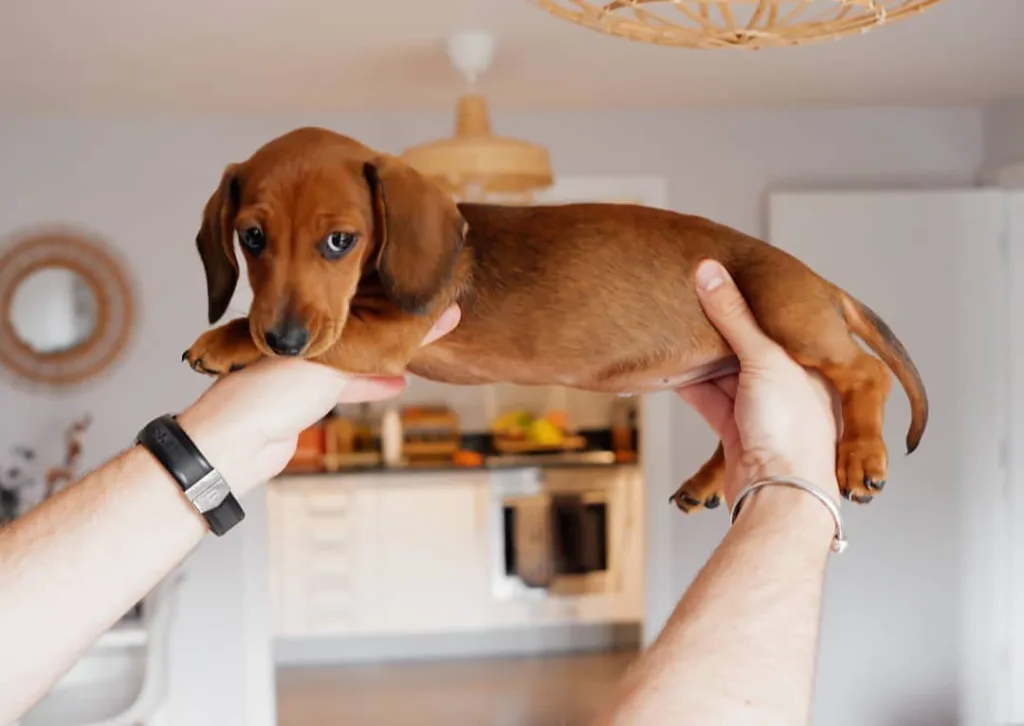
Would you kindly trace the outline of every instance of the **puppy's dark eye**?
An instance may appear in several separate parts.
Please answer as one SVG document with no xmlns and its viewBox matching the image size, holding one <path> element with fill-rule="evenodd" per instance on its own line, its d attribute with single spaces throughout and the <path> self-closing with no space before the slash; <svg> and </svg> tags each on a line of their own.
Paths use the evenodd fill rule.
<svg viewBox="0 0 1024 726">
<path fill-rule="evenodd" d="M 345 232 L 332 232 L 321 242 L 320 249 L 322 256 L 329 260 L 338 259 L 348 253 L 354 246 L 358 238 L 356 234 Z"/>
<path fill-rule="evenodd" d="M 239 232 L 239 240 L 243 247 L 254 255 L 258 255 L 264 248 L 266 244 L 265 236 L 261 228 L 257 227 L 249 227 Z"/>
</svg>

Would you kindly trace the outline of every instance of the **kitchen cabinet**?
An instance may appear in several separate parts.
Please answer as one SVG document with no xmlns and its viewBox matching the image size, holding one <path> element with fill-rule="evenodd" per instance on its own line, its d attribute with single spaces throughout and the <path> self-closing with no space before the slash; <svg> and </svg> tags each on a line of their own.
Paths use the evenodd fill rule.
<svg viewBox="0 0 1024 726">
<path fill-rule="evenodd" d="M 366 597 L 372 578 L 372 564 L 368 555 L 373 533 L 367 525 L 373 505 L 371 493 L 345 482 L 338 482 L 327 488 L 308 478 L 295 478 L 285 486 L 274 482 L 268 488 L 268 523 L 270 576 L 275 632 L 280 635 L 297 635 L 309 633 L 352 634 L 365 627 Z"/>
<path fill-rule="evenodd" d="M 453 474 L 413 473 L 405 475 L 350 475 L 287 478 L 271 483 L 268 494 L 271 579 L 276 634 L 286 636 L 341 635 L 406 633 L 478 627 L 485 625 L 488 590 L 486 504 L 488 473 L 461 472 Z"/>
<path fill-rule="evenodd" d="M 639 624 L 644 616 L 644 496 L 641 469 L 635 465 L 561 470 L 548 473 L 565 485 L 607 491 L 609 564 L 607 591 L 554 594 L 543 589 L 509 595 L 500 586 L 505 578 L 502 506 L 508 492 L 534 490 L 539 470 L 529 468 L 497 471 L 405 472 L 300 476 L 280 478 L 268 485 L 268 526 L 274 635 L 305 654 L 330 641 L 343 643 L 330 651 L 336 655 L 309 657 L 340 661 L 352 657 L 358 639 L 361 653 L 377 653 L 375 642 L 388 653 L 407 654 L 412 636 L 426 636 L 434 648 L 436 636 L 472 638 L 497 631 L 530 633 L 541 651 L 546 647 L 536 627 L 571 629 Z"/>
<path fill-rule="evenodd" d="M 486 498 L 488 475 L 472 473 L 453 476 L 420 474 L 392 481 L 370 490 L 374 500 L 374 536 L 371 556 L 375 564 L 373 627 L 380 634 L 446 631 L 477 628 L 486 626 L 488 589 Z"/>
</svg>

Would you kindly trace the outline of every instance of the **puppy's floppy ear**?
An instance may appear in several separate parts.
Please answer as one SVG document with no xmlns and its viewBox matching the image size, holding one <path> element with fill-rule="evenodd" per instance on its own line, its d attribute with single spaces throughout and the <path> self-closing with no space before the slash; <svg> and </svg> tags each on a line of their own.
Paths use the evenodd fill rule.
<svg viewBox="0 0 1024 726">
<path fill-rule="evenodd" d="M 236 174 L 238 167 L 232 163 L 225 170 L 218 188 L 209 199 L 204 209 L 202 224 L 196 238 L 196 245 L 205 269 L 208 294 L 208 317 L 211 324 L 220 319 L 225 312 L 237 285 L 239 270 L 234 244 L 234 222 L 240 205 L 241 189 Z"/>
<path fill-rule="evenodd" d="M 451 279 L 464 239 L 465 223 L 452 198 L 436 185 L 396 158 L 383 155 L 373 161 L 364 163 L 364 174 L 370 188 L 374 225 L 378 249 L 376 265 L 386 293 L 403 311 L 412 314 L 424 314 Z"/>
</svg>

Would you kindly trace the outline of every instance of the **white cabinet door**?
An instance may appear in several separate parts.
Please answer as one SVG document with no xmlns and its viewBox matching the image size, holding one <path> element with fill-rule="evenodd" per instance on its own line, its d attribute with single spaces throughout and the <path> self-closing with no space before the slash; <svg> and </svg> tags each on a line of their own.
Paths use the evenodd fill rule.
<svg viewBox="0 0 1024 726">
<path fill-rule="evenodd" d="M 489 597 L 487 495 L 488 475 L 461 472 L 454 475 L 420 473 L 383 480 L 375 490 L 375 531 L 373 541 L 374 585 L 374 609 L 366 613 L 376 633 L 448 632 L 485 627 Z"/>
<path fill-rule="evenodd" d="M 271 483 L 270 509 L 271 586 L 274 593 L 276 635 L 344 635 L 364 632 L 368 626 L 366 613 L 373 612 L 373 505 L 373 492 L 335 478 L 309 477 Z"/>
<path fill-rule="evenodd" d="M 843 726 L 923 720 L 938 723 L 993 724 L 1005 705 L 1005 671 L 999 668 L 1001 608 L 999 601 L 1001 508 L 1007 473 L 999 455 L 1007 433 L 1007 272 L 1002 250 L 1005 196 L 996 190 L 786 193 L 774 195 L 770 202 L 770 239 L 874 309 L 902 339 L 923 376 L 931 402 L 930 422 L 919 450 L 908 458 L 902 451 L 910 411 L 901 388 L 895 381 L 888 406 L 885 433 L 890 450 L 888 487 L 870 506 L 844 505 L 851 547 L 830 565 L 824 616 L 815 722 Z"/>
</svg>

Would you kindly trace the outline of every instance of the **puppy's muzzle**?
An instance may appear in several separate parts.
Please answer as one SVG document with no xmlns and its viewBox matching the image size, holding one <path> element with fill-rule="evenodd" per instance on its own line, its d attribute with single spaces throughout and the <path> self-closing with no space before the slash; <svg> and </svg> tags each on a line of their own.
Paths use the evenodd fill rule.
<svg viewBox="0 0 1024 726">
<path fill-rule="evenodd" d="M 279 323 L 264 333 L 264 340 L 271 351 L 278 355 L 289 356 L 297 356 L 304 351 L 309 341 L 309 331 L 301 322 L 289 316 L 285 318 Z"/>
</svg>

